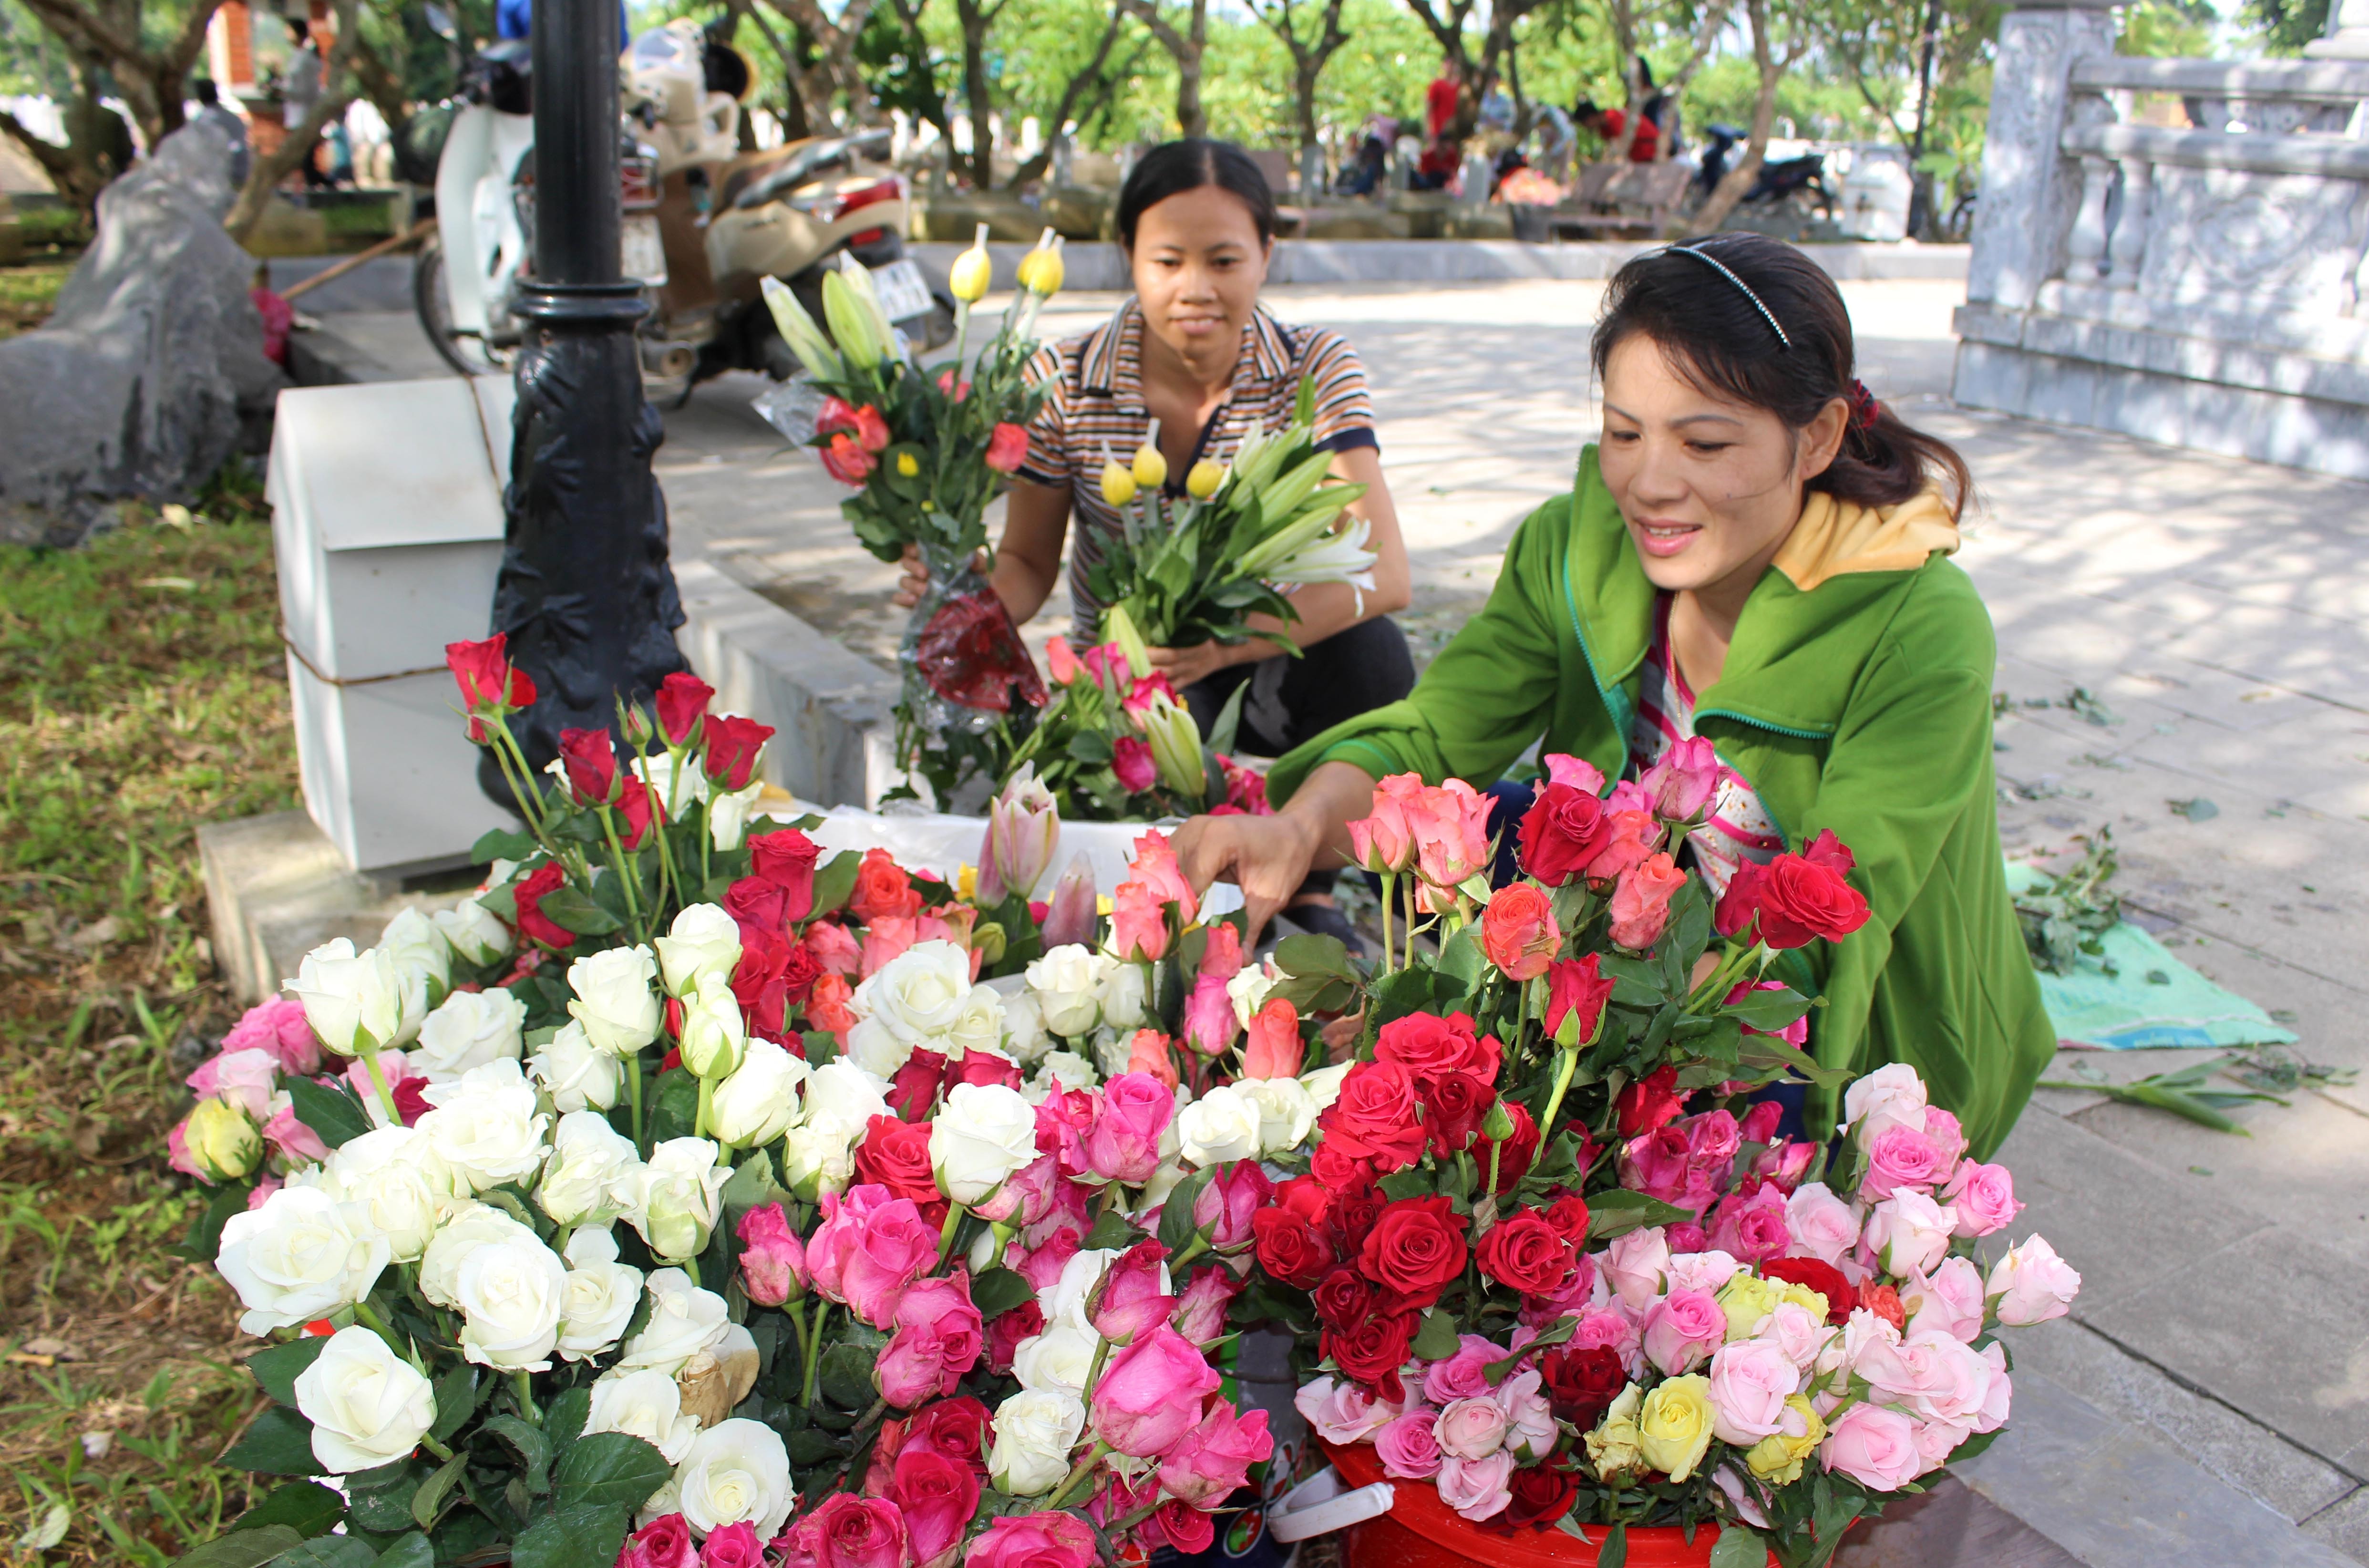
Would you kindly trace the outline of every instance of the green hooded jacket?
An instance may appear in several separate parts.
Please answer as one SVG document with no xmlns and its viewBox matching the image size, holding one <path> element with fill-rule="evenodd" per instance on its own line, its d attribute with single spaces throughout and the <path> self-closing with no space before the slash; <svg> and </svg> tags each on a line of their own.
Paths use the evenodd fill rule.
<svg viewBox="0 0 2369 1568">
<path fill-rule="evenodd" d="M 1860 1074 L 1894 1060 L 1915 1066 L 1937 1104 L 1957 1114 L 1976 1156 L 1986 1157 L 2008 1134 L 2055 1045 L 2004 879 L 1992 764 L 1993 628 L 1973 582 L 1945 556 L 1958 540 L 1947 510 L 1931 493 L 1882 511 L 1813 494 L 1792 536 L 1746 601 L 1720 681 L 1697 695 L 1696 728 L 1757 794 L 1791 849 L 1830 829 L 1853 853 L 1872 918 L 1852 936 L 1784 956 L 1784 978 L 1825 1001 L 1812 1014 L 1810 1048 L 1822 1063 Z M 1486 788 L 1535 741 L 1621 775 L 1656 601 L 1590 448 L 1583 452 L 1574 493 L 1541 505 L 1517 530 L 1488 603 L 1437 655 L 1409 698 L 1346 722 L 1293 750 L 1270 773 L 1270 795 L 1282 801 L 1323 761 L 1345 761 L 1378 777 L 1413 771 L 1433 784 L 1453 775 Z M 1817 1136 L 1837 1118 L 1839 1095 L 1813 1091 L 1808 1121 Z"/>
</svg>

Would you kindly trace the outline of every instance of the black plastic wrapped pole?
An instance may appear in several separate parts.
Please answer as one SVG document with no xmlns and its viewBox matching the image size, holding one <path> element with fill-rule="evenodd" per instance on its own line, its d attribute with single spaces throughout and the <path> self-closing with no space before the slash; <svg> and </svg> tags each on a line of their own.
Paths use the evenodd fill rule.
<svg viewBox="0 0 2369 1568">
<path fill-rule="evenodd" d="M 645 308 L 639 285 L 621 278 L 618 63 L 622 44 L 617 0 L 535 0 L 532 37 L 535 171 L 532 275 L 521 285 L 524 340 L 517 361 L 511 481 L 505 491 L 506 544 L 493 606 L 493 629 L 508 634 L 509 657 L 535 680 L 538 702 L 511 722 L 531 763 L 539 768 L 555 757 L 562 727 L 613 728 L 616 698 L 643 699 L 667 673 L 687 668 L 671 635 L 684 618 L 669 563 L 669 523 L 650 461 L 664 434 L 660 418 L 643 395 L 635 327 Z M 498 803 L 511 801 L 490 751 L 481 759 L 480 785 Z"/>
</svg>

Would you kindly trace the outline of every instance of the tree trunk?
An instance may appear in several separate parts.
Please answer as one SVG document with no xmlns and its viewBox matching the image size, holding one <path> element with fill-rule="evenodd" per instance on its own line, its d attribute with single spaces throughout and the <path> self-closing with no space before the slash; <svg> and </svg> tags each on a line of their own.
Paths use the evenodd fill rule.
<svg viewBox="0 0 2369 1568">
<path fill-rule="evenodd" d="M 1745 154 L 1724 175 L 1690 223 L 1690 233 L 1700 235 L 1715 233 L 1758 177 L 1774 118 L 1774 106 L 1779 85 L 1799 53 L 1798 46 L 1780 58 L 1775 52 L 1770 36 L 1768 0 L 1745 0 L 1751 29 L 1758 82 Z"/>
<path fill-rule="evenodd" d="M 145 45 L 137 6 L 127 7 L 128 15 L 110 14 L 72 0 L 26 0 L 26 9 L 74 53 L 107 68 L 151 149 L 184 123 L 182 91 L 189 69 L 203 49 L 208 24 L 222 0 L 196 0 L 168 42 L 154 51 Z"/>
<path fill-rule="evenodd" d="M 1181 34 L 1173 24 L 1160 15 L 1151 0 L 1119 0 L 1124 11 L 1138 17 L 1170 54 L 1179 72 L 1177 115 L 1181 137 L 1198 137 L 1207 135 L 1207 116 L 1201 101 L 1200 87 L 1207 33 L 1207 0 L 1191 0 L 1189 31 Z"/>
<path fill-rule="evenodd" d="M 1124 12 L 1115 8 L 1091 62 L 1066 85 L 1062 97 L 1051 117 L 1044 146 L 1017 167 L 1006 189 L 1017 189 L 1042 176 L 1050 164 L 1053 150 L 1070 119 L 1078 117 L 1082 109 L 1090 116 L 1089 93 L 1096 105 L 1109 95 L 1114 84 L 1104 76 L 1104 71 L 1125 19 Z"/>
<path fill-rule="evenodd" d="M 269 155 L 253 158 L 246 181 L 224 220 L 224 227 L 234 239 L 243 242 L 261 219 L 274 188 L 310 158 L 325 128 L 343 114 L 356 95 L 356 80 L 349 64 L 360 38 L 357 13 L 359 0 L 336 0 L 336 40 L 323 68 L 323 94 L 300 124 L 290 128 L 281 144 Z"/>
<path fill-rule="evenodd" d="M 992 189 L 994 134 L 992 125 L 992 94 L 985 60 L 988 31 L 993 17 L 974 0 L 956 0 L 963 40 L 964 57 L 963 63 L 965 101 L 970 123 L 969 184 L 975 191 L 985 192 Z"/>
</svg>

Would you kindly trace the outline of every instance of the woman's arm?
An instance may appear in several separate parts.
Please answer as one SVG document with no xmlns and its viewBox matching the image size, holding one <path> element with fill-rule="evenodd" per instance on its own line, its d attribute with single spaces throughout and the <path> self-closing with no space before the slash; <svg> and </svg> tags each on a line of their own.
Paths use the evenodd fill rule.
<svg viewBox="0 0 2369 1568">
<path fill-rule="evenodd" d="M 1411 568 L 1393 505 L 1375 447 L 1366 446 L 1334 452 L 1329 468 L 1335 477 L 1366 485 L 1366 493 L 1345 509 L 1370 524 L 1368 545 L 1375 552 L 1374 589 L 1361 592 L 1341 582 L 1311 586 L 1291 597 L 1299 620 L 1288 624 L 1271 615 L 1253 615 L 1246 622 L 1253 631 L 1282 632 L 1304 648 L 1364 621 L 1404 609 L 1411 601 Z M 1151 649 L 1153 662 L 1180 690 L 1221 668 L 1283 656 L 1280 648 L 1261 636 L 1232 647 L 1212 642 L 1184 648 Z"/>
<path fill-rule="evenodd" d="M 994 548 L 989 579 L 1016 624 L 1024 624 L 1040 610 L 1058 585 L 1070 508 L 1069 490 L 1015 479 L 1009 487 L 1004 532 Z M 917 546 L 908 545 L 902 559 L 903 576 L 892 601 L 908 609 L 917 604 L 927 585 L 927 575 Z"/>
<path fill-rule="evenodd" d="M 1253 940 L 1298 891 L 1310 870 L 1345 865 L 1350 849 L 1345 824 L 1370 812 L 1375 778 L 1353 764 L 1332 761 L 1317 768 L 1284 808 L 1272 816 L 1195 817 L 1175 831 L 1173 841 L 1182 871 L 1199 891 L 1219 879 L 1236 881 L 1243 893 Z"/>
</svg>

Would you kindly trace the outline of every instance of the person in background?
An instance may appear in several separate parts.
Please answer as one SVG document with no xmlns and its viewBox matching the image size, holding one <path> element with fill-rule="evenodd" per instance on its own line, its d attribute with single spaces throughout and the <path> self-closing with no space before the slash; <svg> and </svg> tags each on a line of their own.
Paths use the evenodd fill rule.
<svg viewBox="0 0 2369 1568">
<path fill-rule="evenodd" d="M 242 119 L 221 103 L 217 85 L 210 78 L 197 77 L 190 84 L 191 97 L 200 107 L 191 122 L 209 125 L 220 131 L 231 143 L 230 180 L 234 189 L 244 187 L 251 163 L 251 152 L 246 125 Z"/>
<path fill-rule="evenodd" d="M 1387 183 L 1390 149 L 1396 133 L 1396 121 L 1389 116 L 1379 112 L 1368 117 L 1352 167 L 1345 171 L 1336 188 L 1338 194 L 1354 197 L 1370 197 L 1380 193 Z"/>
<path fill-rule="evenodd" d="M 1460 166 L 1460 155 L 1457 143 L 1443 135 L 1434 138 L 1425 149 L 1413 173 L 1411 189 L 1425 190 L 1444 189 L 1454 180 Z"/>
<path fill-rule="evenodd" d="M 1595 132 L 1608 149 L 1617 141 L 1628 125 L 1628 114 L 1623 109 L 1599 107 L 1591 99 L 1584 97 L 1575 102 L 1571 118 L 1578 125 Z M 1629 149 L 1628 161 L 1639 164 L 1654 163 L 1658 152 L 1660 130 L 1651 118 L 1641 118 Z"/>
<path fill-rule="evenodd" d="M 291 35 L 291 48 L 282 85 L 283 123 L 293 131 L 315 109 L 323 92 L 323 59 L 310 36 L 308 22 L 303 17 L 289 17 L 285 23 Z"/>
<path fill-rule="evenodd" d="M 1539 138 L 1539 152 L 1534 165 L 1542 174 L 1560 184 L 1567 184 L 1571 177 L 1576 136 L 1572 118 L 1558 106 L 1549 103 L 1539 107 L 1537 132 Z"/>
</svg>

